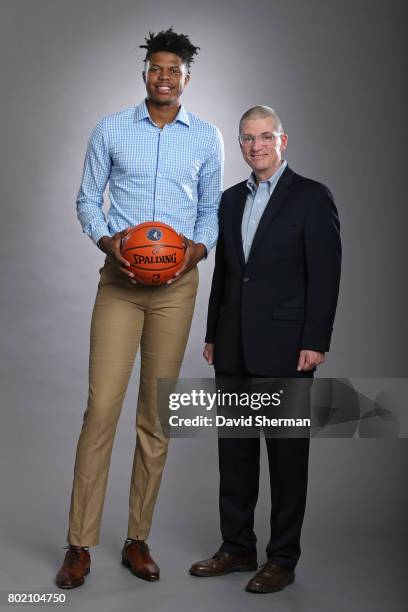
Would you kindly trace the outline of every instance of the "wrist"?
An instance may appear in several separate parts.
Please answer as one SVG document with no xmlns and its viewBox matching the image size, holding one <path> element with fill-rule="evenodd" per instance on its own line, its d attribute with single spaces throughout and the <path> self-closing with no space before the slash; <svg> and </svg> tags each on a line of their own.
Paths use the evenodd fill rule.
<svg viewBox="0 0 408 612">
<path fill-rule="evenodd" d="M 105 253 L 106 253 L 106 245 L 108 240 L 109 242 L 110 238 L 110 237 L 105 235 L 100 238 L 97 243 L 98 248 Z"/>
<path fill-rule="evenodd" d="M 196 251 L 198 259 L 200 260 L 206 257 L 207 255 L 207 250 L 206 246 L 202 243 L 196 243 Z"/>
</svg>

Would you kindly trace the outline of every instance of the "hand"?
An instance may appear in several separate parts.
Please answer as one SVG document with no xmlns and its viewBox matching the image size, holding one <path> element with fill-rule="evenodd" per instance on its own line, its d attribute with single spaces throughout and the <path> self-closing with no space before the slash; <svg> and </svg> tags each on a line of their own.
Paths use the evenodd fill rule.
<svg viewBox="0 0 408 612">
<path fill-rule="evenodd" d="M 197 243 L 187 238 L 182 234 L 180 234 L 184 242 L 186 249 L 185 255 L 182 266 L 172 279 L 168 280 L 166 284 L 171 284 L 180 278 L 184 274 L 192 269 L 202 259 L 206 256 L 207 252 L 205 245 L 201 243 Z"/>
<path fill-rule="evenodd" d="M 214 343 L 206 343 L 205 346 L 203 353 L 203 356 L 206 361 L 208 365 L 213 365 L 214 345 L 215 347 Z"/>
<path fill-rule="evenodd" d="M 131 228 L 126 228 L 125 230 L 115 233 L 112 237 L 104 236 L 98 241 L 98 246 L 118 267 L 120 271 L 128 277 L 133 284 L 136 284 L 133 273 L 128 269 L 130 265 L 128 261 L 124 259 L 121 253 L 121 239 L 129 232 Z"/>
<path fill-rule="evenodd" d="M 309 371 L 325 361 L 325 354 L 317 351 L 302 349 L 300 352 L 297 368 L 297 371 Z"/>
</svg>

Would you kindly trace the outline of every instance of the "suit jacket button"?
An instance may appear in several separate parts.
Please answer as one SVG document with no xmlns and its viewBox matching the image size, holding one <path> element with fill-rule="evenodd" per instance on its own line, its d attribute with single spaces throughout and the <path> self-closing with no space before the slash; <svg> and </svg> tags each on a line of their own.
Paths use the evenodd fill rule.
<svg viewBox="0 0 408 612">
<path fill-rule="evenodd" d="M 248 282 L 250 279 L 250 277 L 244 277 L 243 280 L 244 283 Z"/>
</svg>

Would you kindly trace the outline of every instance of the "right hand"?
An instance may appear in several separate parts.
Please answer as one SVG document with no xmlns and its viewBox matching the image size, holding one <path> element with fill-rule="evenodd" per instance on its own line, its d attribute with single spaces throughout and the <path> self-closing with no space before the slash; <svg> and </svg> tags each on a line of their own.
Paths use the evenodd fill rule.
<svg viewBox="0 0 408 612">
<path fill-rule="evenodd" d="M 205 359 L 208 365 L 213 365 L 214 347 L 214 343 L 206 343 L 204 348 L 203 355 L 204 359 Z"/>
<path fill-rule="evenodd" d="M 116 233 L 111 237 L 107 236 L 103 236 L 98 243 L 99 248 L 116 264 L 121 272 L 128 277 L 133 284 L 136 284 L 133 273 L 129 269 L 130 263 L 121 255 L 121 239 L 129 232 L 131 228 L 126 228 L 126 229 Z"/>
</svg>

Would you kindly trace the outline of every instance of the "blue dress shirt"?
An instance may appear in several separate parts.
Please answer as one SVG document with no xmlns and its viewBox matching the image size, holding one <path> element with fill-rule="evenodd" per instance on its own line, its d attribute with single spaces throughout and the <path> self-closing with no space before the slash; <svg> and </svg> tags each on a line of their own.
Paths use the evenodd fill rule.
<svg viewBox="0 0 408 612">
<path fill-rule="evenodd" d="M 268 179 L 257 184 L 254 173 L 253 172 L 247 182 L 247 186 L 249 191 L 246 201 L 241 225 L 243 248 L 246 262 L 248 259 L 253 240 L 261 218 L 264 211 L 279 179 L 287 166 L 287 162 L 283 161 L 277 171 Z"/>
<path fill-rule="evenodd" d="M 224 154 L 222 137 L 218 128 L 187 112 L 182 105 L 174 121 L 160 128 L 151 120 L 145 100 L 140 105 L 106 116 L 97 124 L 90 137 L 84 164 L 82 180 L 76 203 L 78 217 L 84 231 L 96 244 L 102 236 L 109 236 L 128 227 L 150 220 L 167 223 L 190 239 L 205 244 L 208 253 L 216 242 L 218 234 L 217 212 L 221 195 Z M 107 216 L 102 211 L 104 191 L 109 180 L 110 207 Z"/>
</svg>

